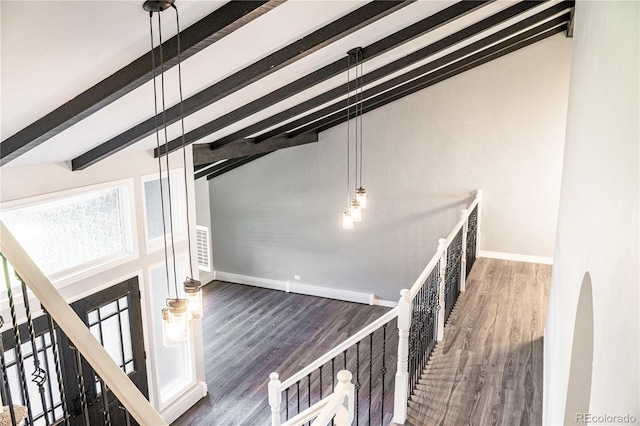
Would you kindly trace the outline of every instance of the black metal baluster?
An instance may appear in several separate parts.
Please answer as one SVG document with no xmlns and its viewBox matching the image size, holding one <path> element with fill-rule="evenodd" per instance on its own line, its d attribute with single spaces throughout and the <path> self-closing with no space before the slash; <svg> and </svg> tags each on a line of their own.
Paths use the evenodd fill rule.
<svg viewBox="0 0 640 426">
<path fill-rule="evenodd" d="M 108 396 L 107 392 L 108 390 L 107 386 L 104 381 L 99 376 L 98 379 L 100 383 L 101 391 L 102 408 L 103 426 L 110 426 L 111 422 L 109 409 Z"/>
<path fill-rule="evenodd" d="M 47 372 L 49 372 L 49 368 L 50 362 L 48 352 L 48 346 L 46 340 L 46 334 L 42 334 L 36 338 L 36 342 L 41 342 L 41 351 L 43 358 L 43 363 L 47 368 Z M 47 380 L 46 385 L 46 393 L 48 398 L 51 402 L 52 405 L 51 408 L 52 419 L 55 423 L 56 419 L 55 414 L 56 405 L 54 401 L 53 390 L 52 384 L 51 380 Z"/>
<path fill-rule="evenodd" d="M 313 373 L 309 373 L 307 377 L 308 379 L 308 407 L 311 407 L 311 374 Z M 311 422 L 309 420 L 309 426 L 311 425 Z"/>
<path fill-rule="evenodd" d="M 300 411 L 300 382 L 299 380 L 296 384 L 297 388 L 297 412 L 299 415 Z"/>
<path fill-rule="evenodd" d="M 118 408 L 124 411 L 125 419 L 125 425 L 123 426 L 131 426 L 131 417 L 129 413 L 125 407 L 121 405 L 119 405 Z"/>
<path fill-rule="evenodd" d="M 50 421 L 47 408 L 47 404 L 44 387 L 44 384 L 47 380 L 47 373 L 40 365 L 37 345 L 30 307 L 26 283 L 19 277 L 18 278 L 21 284 L 22 295 L 24 304 L 25 314 L 27 318 L 27 326 L 33 355 L 34 371 L 32 374 L 32 380 L 38 387 L 38 389 L 44 414 L 44 418 L 46 426 L 50 425 Z"/>
<path fill-rule="evenodd" d="M 346 371 L 347 367 L 347 353 L 348 349 L 345 349 L 344 353 L 343 351 L 344 368 Z"/>
<path fill-rule="evenodd" d="M 322 376 L 323 366 L 320 366 L 319 369 L 319 378 L 320 396 L 320 400 L 324 399 L 323 398 L 323 391 L 322 380 Z"/>
<path fill-rule="evenodd" d="M 289 388 L 286 388 L 285 391 L 285 399 L 286 403 L 285 408 L 285 420 L 288 420 L 289 418 Z"/>
<path fill-rule="evenodd" d="M 51 340 L 56 376 L 58 384 L 58 388 L 60 395 L 61 403 L 65 425 L 69 426 L 69 414 L 66 399 L 64 386 L 61 367 L 57 340 L 55 332 L 55 325 L 49 313 L 45 309 L 45 314 L 47 318 L 49 333 Z"/>
<path fill-rule="evenodd" d="M 0 331 L 0 368 L 2 375 L 2 380 L 5 393 L 6 397 L 5 398 L 10 412 L 10 416 L 12 421 L 12 425 L 16 425 L 17 423 L 15 415 L 10 386 L 8 379 L 8 375 L 6 363 L 4 355 L 5 351 L 2 337 L 2 333 Z M 0 314 L 0 330 L 4 325 L 4 319 Z"/>
<path fill-rule="evenodd" d="M 87 398 L 86 397 L 86 389 L 82 369 L 82 362 L 80 352 L 74 346 L 70 346 L 70 348 L 74 353 L 74 360 L 76 371 L 76 377 L 79 390 L 79 397 L 81 412 L 85 426 L 90 426 Z"/>
<path fill-rule="evenodd" d="M 360 425 L 359 424 L 359 389 L 361 385 L 360 382 L 360 373 L 359 369 L 360 359 L 360 340 L 356 344 L 356 373 L 355 396 L 355 400 L 356 422 L 356 426 Z"/>
<path fill-rule="evenodd" d="M 336 377 L 335 372 L 335 360 L 336 358 L 335 357 L 331 359 L 331 371 L 332 385 L 331 392 L 333 392 L 335 388 L 335 381 Z M 334 426 L 334 421 L 332 418 L 331 425 Z"/>
<path fill-rule="evenodd" d="M 386 322 L 383 326 L 382 354 L 381 382 L 381 387 L 382 391 L 381 396 L 381 426 L 384 426 L 384 410 L 385 388 L 386 358 L 386 332 L 387 326 Z"/>
<path fill-rule="evenodd" d="M 368 421 L 368 425 L 371 425 L 372 398 L 372 393 L 373 371 L 373 331 L 369 336 L 369 346 L 370 350 L 369 357 L 369 400 Z"/>
<path fill-rule="evenodd" d="M 33 418 L 27 384 L 26 375 L 24 369 L 24 360 L 21 347 L 21 340 L 18 325 L 17 316 L 14 303 L 13 296 L 9 274 L 9 270 L 6 258 L 2 257 L 2 260 L 8 297 L 14 335 L 16 343 L 15 348 L 17 362 L 16 367 L 18 371 L 20 379 L 20 386 L 23 399 L 23 402 L 27 408 L 27 417 L 30 425 L 33 425 Z"/>
</svg>

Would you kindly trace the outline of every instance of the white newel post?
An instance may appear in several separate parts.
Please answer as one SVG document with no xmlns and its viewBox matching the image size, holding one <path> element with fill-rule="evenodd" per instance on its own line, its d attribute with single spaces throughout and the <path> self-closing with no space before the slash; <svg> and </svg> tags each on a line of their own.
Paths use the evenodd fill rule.
<svg viewBox="0 0 640 426">
<path fill-rule="evenodd" d="M 271 408 L 271 420 L 272 426 L 280 426 L 280 411 L 282 396 L 279 388 L 280 382 L 278 373 L 274 372 L 269 375 L 270 380 L 268 384 L 268 396 L 269 404 Z"/>
<path fill-rule="evenodd" d="M 439 308 L 438 315 L 437 334 L 436 341 L 438 342 L 443 341 L 445 317 L 445 284 L 446 274 L 447 256 L 446 239 L 442 238 L 437 241 L 439 242 L 438 251 L 442 250 L 442 256 L 440 262 L 440 278 L 438 283 L 439 289 Z"/>
<path fill-rule="evenodd" d="M 483 191 L 478 189 L 476 197 L 478 199 L 477 210 L 477 220 L 476 224 L 477 228 L 476 233 L 476 249 L 475 253 L 477 258 L 480 251 L 481 228 L 481 214 L 483 198 Z"/>
<path fill-rule="evenodd" d="M 354 402 L 355 388 L 352 382 L 352 373 L 347 370 L 341 370 L 337 375 L 338 383 L 335 388 L 336 394 L 340 391 L 345 393 L 348 395 L 344 400 L 342 405 L 335 414 L 334 423 L 337 426 L 351 426 L 354 419 Z"/>
<path fill-rule="evenodd" d="M 462 231 L 462 241 L 461 260 L 460 283 L 460 292 L 464 292 L 466 289 L 466 262 L 467 244 L 468 222 L 468 218 L 469 214 L 468 209 L 463 209 L 461 215 L 461 219 L 464 220 Z"/>
<path fill-rule="evenodd" d="M 398 351 L 397 370 L 395 378 L 394 413 L 393 422 L 397 424 L 404 424 L 406 418 L 407 412 L 409 376 L 408 371 L 409 341 L 409 336 L 411 321 L 411 292 L 407 289 L 402 289 L 398 307 L 398 334 L 399 338 Z"/>
</svg>

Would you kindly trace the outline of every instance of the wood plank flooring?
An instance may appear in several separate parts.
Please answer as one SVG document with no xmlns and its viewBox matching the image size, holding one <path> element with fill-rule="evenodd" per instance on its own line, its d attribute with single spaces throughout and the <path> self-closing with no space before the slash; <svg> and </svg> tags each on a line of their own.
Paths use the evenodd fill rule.
<svg viewBox="0 0 640 426">
<path fill-rule="evenodd" d="M 435 349 L 409 404 L 407 424 L 412 426 L 451 425 L 542 425 L 543 333 L 551 274 L 551 266 L 527 263 L 478 258 L 467 283 L 467 291 L 461 294 L 445 328 L 444 339 Z"/>
<path fill-rule="evenodd" d="M 388 311 L 388 308 L 358 304 L 215 281 L 204 287 L 205 313 L 203 324 L 206 377 L 209 394 L 177 420 L 173 425 L 221 426 L 242 425 L 257 426 L 270 424 L 270 411 L 267 401 L 267 387 L 268 377 L 271 372 L 277 371 L 282 379 L 286 379 L 339 343 Z M 394 368 L 384 379 L 392 390 Z M 393 358 L 391 364 L 395 363 L 396 344 L 387 350 Z M 385 403 L 385 411 L 393 404 Z M 395 322 L 389 328 L 395 329 Z"/>
</svg>

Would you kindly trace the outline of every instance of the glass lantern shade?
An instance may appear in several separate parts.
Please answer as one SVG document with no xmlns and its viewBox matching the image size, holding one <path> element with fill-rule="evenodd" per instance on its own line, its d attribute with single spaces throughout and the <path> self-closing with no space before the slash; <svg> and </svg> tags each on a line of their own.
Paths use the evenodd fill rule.
<svg viewBox="0 0 640 426">
<path fill-rule="evenodd" d="M 352 202 L 351 207 L 351 214 L 354 223 L 361 222 L 362 218 L 361 213 L 361 206 L 358 200 L 354 199 Z"/>
<path fill-rule="evenodd" d="M 191 315 L 191 319 L 199 319 L 203 317 L 203 308 L 202 289 L 202 285 L 200 281 L 188 277 L 184 284 L 184 289 L 187 301 L 188 301 L 188 310 Z"/>
<path fill-rule="evenodd" d="M 343 212 L 343 229 L 353 229 L 353 219 L 351 215 L 351 210 L 346 208 Z"/>
<path fill-rule="evenodd" d="M 360 208 L 362 209 L 366 209 L 367 199 L 366 192 L 365 188 L 361 187 L 359 187 L 356 192 L 356 200 L 358 200 L 360 204 Z"/>
<path fill-rule="evenodd" d="M 168 302 L 169 307 L 165 307 L 162 311 L 163 321 L 163 344 L 168 347 L 178 346 L 184 342 L 189 338 L 189 319 L 190 315 L 187 308 L 187 299 L 170 299 Z"/>
</svg>

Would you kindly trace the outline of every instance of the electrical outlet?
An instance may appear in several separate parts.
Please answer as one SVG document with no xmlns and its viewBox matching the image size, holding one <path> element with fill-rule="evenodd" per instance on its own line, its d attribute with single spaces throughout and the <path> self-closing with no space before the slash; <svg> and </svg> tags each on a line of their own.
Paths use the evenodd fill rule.
<svg viewBox="0 0 640 426">
<path fill-rule="evenodd" d="M 294 275 L 294 279 L 296 280 L 300 280 L 300 275 Z"/>
</svg>

